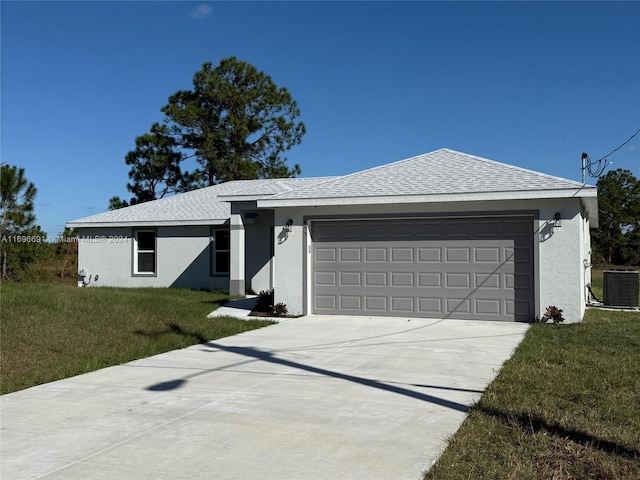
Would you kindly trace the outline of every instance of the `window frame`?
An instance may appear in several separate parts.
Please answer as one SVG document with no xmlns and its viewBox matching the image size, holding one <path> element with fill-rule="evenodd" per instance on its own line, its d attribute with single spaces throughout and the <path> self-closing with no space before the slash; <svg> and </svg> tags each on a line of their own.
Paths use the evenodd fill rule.
<svg viewBox="0 0 640 480">
<path fill-rule="evenodd" d="M 157 277 L 158 273 L 158 240 L 157 229 L 149 228 L 140 228 L 133 231 L 132 236 L 133 240 L 132 245 L 132 276 L 137 277 Z M 139 254 L 153 253 L 153 271 L 139 271 Z M 140 233 L 153 233 L 154 239 L 153 249 L 140 249 L 138 245 L 139 242 L 138 237 Z"/>
<path fill-rule="evenodd" d="M 228 277 L 231 273 L 228 271 L 217 271 L 217 263 L 216 261 L 218 253 L 226 253 L 228 258 L 227 263 L 229 266 L 228 270 L 230 270 L 231 250 L 231 245 L 230 230 L 229 226 L 213 226 L 210 230 L 210 277 Z M 218 239 L 216 239 L 216 234 L 219 232 L 227 232 L 229 237 L 229 244 L 227 249 L 221 249 L 217 248 Z"/>
</svg>

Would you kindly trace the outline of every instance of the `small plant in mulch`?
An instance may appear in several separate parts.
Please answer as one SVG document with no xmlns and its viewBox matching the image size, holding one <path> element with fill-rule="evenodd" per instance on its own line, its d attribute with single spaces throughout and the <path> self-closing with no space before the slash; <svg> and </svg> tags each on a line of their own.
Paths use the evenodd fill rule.
<svg viewBox="0 0 640 480">
<path fill-rule="evenodd" d="M 258 293 L 256 305 L 250 315 L 253 316 L 260 316 L 264 317 L 266 316 L 283 317 L 288 316 L 288 309 L 286 304 L 280 302 L 274 305 L 274 290 L 263 290 Z"/>
<path fill-rule="evenodd" d="M 288 310 L 286 304 L 282 303 L 277 303 L 277 304 L 273 306 L 272 312 L 275 316 L 282 317 L 288 315 Z"/>
<path fill-rule="evenodd" d="M 546 323 L 551 319 L 555 325 L 556 324 L 564 321 L 563 315 L 563 310 L 557 307 L 552 305 L 553 306 L 548 306 L 541 320 Z"/>
<path fill-rule="evenodd" d="M 274 298 L 274 290 L 263 290 L 259 292 L 256 306 L 254 310 L 261 312 L 271 312 L 273 304 Z"/>
</svg>

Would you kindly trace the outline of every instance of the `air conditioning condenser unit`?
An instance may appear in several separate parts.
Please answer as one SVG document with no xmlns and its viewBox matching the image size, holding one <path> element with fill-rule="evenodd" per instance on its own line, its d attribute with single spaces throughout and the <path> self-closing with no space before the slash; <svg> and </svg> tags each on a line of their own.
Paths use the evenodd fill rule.
<svg viewBox="0 0 640 480">
<path fill-rule="evenodd" d="M 603 302 L 605 306 L 638 308 L 640 303 L 640 275 L 638 271 L 626 270 L 607 270 L 603 272 Z"/>
</svg>

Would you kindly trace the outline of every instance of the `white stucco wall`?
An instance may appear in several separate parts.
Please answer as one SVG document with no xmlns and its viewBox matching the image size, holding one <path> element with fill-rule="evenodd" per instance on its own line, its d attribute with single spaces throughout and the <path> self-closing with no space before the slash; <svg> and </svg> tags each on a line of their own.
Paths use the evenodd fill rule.
<svg viewBox="0 0 640 480">
<path fill-rule="evenodd" d="M 549 304 L 563 309 L 566 322 L 580 322 L 585 312 L 585 277 L 584 260 L 589 261 L 589 247 L 588 226 L 583 216 L 580 198 L 530 201 L 523 200 L 488 202 L 469 202 L 395 205 L 314 207 L 283 208 L 276 210 L 274 221 L 275 225 L 274 235 L 275 245 L 274 276 L 275 301 L 287 304 L 289 311 L 298 314 L 311 313 L 309 279 L 310 239 L 303 225 L 304 218 L 308 216 L 332 218 L 341 215 L 349 215 L 434 214 L 488 212 L 511 212 L 534 211 L 539 212 L 539 218 L 534 221 L 534 262 L 536 315 L 542 316 Z M 561 227 L 553 227 L 553 217 L 556 212 L 562 213 Z M 285 225 L 289 218 L 294 221 L 290 232 L 286 232 Z"/>
<path fill-rule="evenodd" d="M 304 277 L 306 265 L 306 244 L 303 231 L 303 211 L 296 212 L 291 209 L 284 209 L 276 211 L 274 219 L 274 245 L 275 253 L 273 269 L 274 283 L 274 303 L 285 303 L 291 314 L 303 314 L 310 313 L 303 305 L 306 297 L 307 283 Z M 293 225 L 287 229 L 286 225 L 289 219 L 293 220 Z"/>
<path fill-rule="evenodd" d="M 270 290 L 272 287 L 272 235 L 273 211 L 269 210 L 259 212 L 253 223 L 249 223 L 245 222 L 246 238 L 245 273 L 246 271 L 246 290 L 258 293 L 263 290 Z"/>
<path fill-rule="evenodd" d="M 132 266 L 133 256 L 133 228 L 101 228 L 79 229 L 78 268 L 83 269 L 94 278 L 90 286 L 147 287 L 178 287 L 212 289 L 228 289 L 228 276 L 210 276 L 210 226 L 182 226 L 180 227 L 155 227 L 157 234 L 156 253 L 157 271 L 156 275 L 134 275 Z M 96 274 L 100 278 L 95 281 Z"/>
<path fill-rule="evenodd" d="M 584 315 L 586 302 L 585 291 L 585 274 L 584 261 L 588 259 L 585 236 L 588 231 L 585 227 L 585 222 L 582 215 L 582 208 L 578 199 L 568 199 L 561 202 L 553 202 L 547 201 L 541 204 L 539 224 L 540 233 L 539 238 L 538 268 L 540 272 L 539 277 L 539 315 L 542 316 L 548 306 L 553 305 L 562 309 L 565 322 L 572 323 L 581 321 Z M 562 214 L 561 227 L 553 227 L 553 218 L 556 211 Z"/>
<path fill-rule="evenodd" d="M 83 269 L 92 277 L 91 286 L 146 287 L 180 287 L 200 289 L 229 289 L 229 277 L 225 275 L 211 275 L 210 254 L 211 226 L 180 226 L 176 227 L 149 227 L 157 231 L 157 275 L 133 275 L 133 228 L 128 227 L 112 228 L 91 228 L 79 229 L 78 268 Z M 243 235 L 248 246 L 242 262 L 245 273 L 245 287 L 256 292 L 272 289 L 271 230 L 273 211 L 266 211 L 252 224 L 244 225 Z M 240 254 L 237 250 L 232 248 L 231 256 Z M 100 277 L 95 282 L 95 275 Z"/>
<path fill-rule="evenodd" d="M 244 291 L 258 293 L 263 290 L 269 290 L 273 289 L 272 232 L 274 215 L 273 210 L 258 210 L 253 202 L 233 202 L 232 207 L 232 214 L 231 223 L 236 224 L 237 228 L 241 228 L 242 232 L 236 231 L 235 238 L 244 238 L 244 251 L 233 248 L 234 243 L 232 237 L 232 248 L 231 263 L 236 262 L 236 271 L 243 270 Z M 232 274 L 231 280 L 235 280 Z"/>
</svg>

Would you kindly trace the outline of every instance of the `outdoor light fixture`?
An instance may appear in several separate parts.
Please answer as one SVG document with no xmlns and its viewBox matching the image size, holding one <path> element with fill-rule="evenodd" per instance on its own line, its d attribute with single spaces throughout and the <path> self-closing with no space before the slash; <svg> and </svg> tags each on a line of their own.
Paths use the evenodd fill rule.
<svg viewBox="0 0 640 480">
<path fill-rule="evenodd" d="M 554 227 L 561 227 L 561 216 L 560 212 L 556 212 L 554 215 Z"/>
<path fill-rule="evenodd" d="M 291 218 L 286 222 L 285 227 L 285 228 L 287 232 L 291 232 L 292 231 L 293 221 Z"/>
<path fill-rule="evenodd" d="M 90 284 L 92 279 L 92 275 L 88 275 L 88 274 L 84 268 L 78 272 L 78 287 L 84 287 Z M 99 280 L 98 279 L 98 275 L 95 276 L 95 281 Z"/>
</svg>

